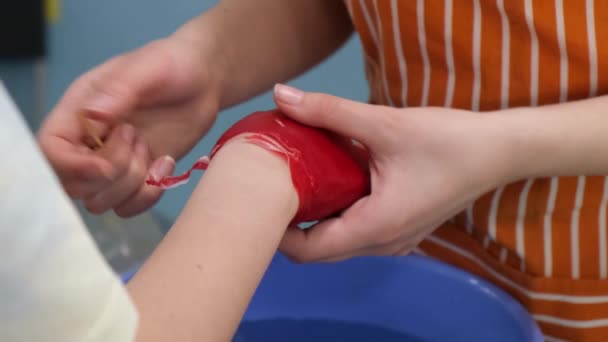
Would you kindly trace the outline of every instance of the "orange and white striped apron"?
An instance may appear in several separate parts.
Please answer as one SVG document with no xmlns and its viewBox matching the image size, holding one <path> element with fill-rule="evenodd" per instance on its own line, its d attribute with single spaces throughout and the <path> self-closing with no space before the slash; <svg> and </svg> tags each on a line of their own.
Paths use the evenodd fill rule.
<svg viewBox="0 0 608 342">
<path fill-rule="evenodd" d="M 370 102 L 398 107 L 441 106 L 482 111 L 519 106 L 536 106 L 608 94 L 608 1 L 595 0 L 345 0 L 363 46 L 370 89 Z M 463 213 L 444 225 L 419 247 L 423 252 L 483 276 L 501 287 L 523 303 L 540 325 L 547 340 L 608 341 L 608 289 L 607 222 L 608 182 L 607 177 L 578 176 L 527 180 L 502 187 L 481 197 Z"/>
</svg>

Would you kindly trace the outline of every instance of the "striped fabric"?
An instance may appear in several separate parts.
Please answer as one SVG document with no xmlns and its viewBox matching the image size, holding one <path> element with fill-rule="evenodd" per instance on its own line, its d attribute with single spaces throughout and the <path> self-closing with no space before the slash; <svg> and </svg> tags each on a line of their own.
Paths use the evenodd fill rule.
<svg viewBox="0 0 608 342">
<path fill-rule="evenodd" d="M 483 111 L 519 106 L 532 106 L 576 100 L 608 93 L 608 1 L 575 0 L 345 0 L 364 48 L 366 72 L 370 87 L 370 102 L 400 107 L 411 106 L 441 106 Z M 527 180 L 502 187 L 483 196 L 464 212 L 443 226 L 420 246 L 421 251 L 474 272 L 496 283 L 522 302 L 539 322 L 548 340 L 608 341 L 608 270 L 606 214 L 608 199 L 608 179 L 604 177 L 579 176 Z"/>
</svg>

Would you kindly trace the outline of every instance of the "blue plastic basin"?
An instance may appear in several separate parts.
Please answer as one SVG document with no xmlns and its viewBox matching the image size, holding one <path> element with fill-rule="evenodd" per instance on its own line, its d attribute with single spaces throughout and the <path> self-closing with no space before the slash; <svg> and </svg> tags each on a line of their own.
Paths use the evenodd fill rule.
<svg viewBox="0 0 608 342">
<path fill-rule="evenodd" d="M 473 275 L 440 262 L 425 257 L 413 256 L 394 258 L 359 258 L 335 264 L 293 264 L 281 255 L 277 255 L 259 287 L 245 315 L 244 320 L 235 338 L 236 342 L 279 341 L 383 341 L 514 341 L 543 341 L 540 330 L 528 313 L 513 299 L 500 289 Z M 353 330 L 359 338 L 346 337 L 337 330 Z M 377 330 L 378 338 L 364 338 L 373 331 Z"/>
<path fill-rule="evenodd" d="M 519 303 L 497 287 L 469 273 L 429 258 L 419 256 L 358 258 L 343 262 L 330 264 L 292 264 L 283 255 L 277 254 L 258 288 L 235 337 L 234 342 L 325 342 L 399 341 L 404 342 L 465 341 L 484 341 L 501 342 L 521 341 L 542 342 L 543 338 L 539 328 Z M 126 283 L 136 271 L 121 275 Z"/>
</svg>

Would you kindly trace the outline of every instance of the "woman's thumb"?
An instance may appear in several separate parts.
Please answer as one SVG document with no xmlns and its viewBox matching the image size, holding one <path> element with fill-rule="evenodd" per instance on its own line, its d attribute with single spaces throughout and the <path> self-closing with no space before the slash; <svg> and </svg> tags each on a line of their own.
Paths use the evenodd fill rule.
<svg viewBox="0 0 608 342">
<path fill-rule="evenodd" d="M 373 106 L 366 104 L 349 100 L 334 96 L 318 93 L 308 93 L 289 86 L 279 84 L 274 87 L 274 93 L 275 101 L 278 107 L 283 113 L 291 118 L 304 124 L 329 130 L 344 136 L 356 139 L 365 144 L 378 132 L 373 131 L 377 124 L 378 117 L 372 113 Z"/>
</svg>

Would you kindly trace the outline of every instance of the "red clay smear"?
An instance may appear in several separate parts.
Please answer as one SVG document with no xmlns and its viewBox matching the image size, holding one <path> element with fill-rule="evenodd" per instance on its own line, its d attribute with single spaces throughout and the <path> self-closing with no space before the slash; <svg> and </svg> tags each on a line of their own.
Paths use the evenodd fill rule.
<svg viewBox="0 0 608 342">
<path fill-rule="evenodd" d="M 248 142 L 266 149 L 284 158 L 289 165 L 293 184 L 299 196 L 299 209 L 292 223 L 294 224 L 320 220 L 336 214 L 353 204 L 357 200 L 370 192 L 368 166 L 360 161 L 366 159 L 366 151 L 350 140 L 325 131 L 300 124 L 286 117 L 277 110 L 253 113 L 238 122 L 222 135 L 213 150 L 209 158 L 203 157 L 189 170 L 181 175 L 147 180 L 147 184 L 169 189 L 186 183 L 194 170 L 205 170 L 217 151 L 230 140 L 238 136 L 243 136 Z"/>
</svg>

